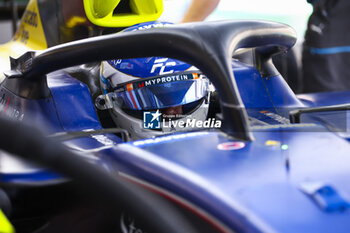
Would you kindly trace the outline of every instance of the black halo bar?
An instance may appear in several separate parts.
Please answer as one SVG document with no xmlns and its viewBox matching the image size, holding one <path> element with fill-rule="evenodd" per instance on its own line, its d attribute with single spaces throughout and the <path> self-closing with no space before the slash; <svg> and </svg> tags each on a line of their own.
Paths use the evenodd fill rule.
<svg viewBox="0 0 350 233">
<path fill-rule="evenodd" d="M 222 103 L 223 123 L 222 130 L 234 139 L 252 141 L 253 136 L 249 129 L 248 118 L 235 81 L 231 66 L 232 55 L 240 48 L 266 48 L 258 50 L 264 61 L 273 53 L 284 52 L 293 46 L 296 40 L 295 30 L 286 25 L 278 23 L 263 21 L 219 21 L 215 22 L 181 24 L 165 28 L 157 28 L 149 30 L 120 33 L 90 38 L 59 45 L 40 52 L 24 54 L 25 58 L 11 59 L 12 71 L 5 73 L 8 81 L 12 78 L 23 78 L 27 80 L 42 79 L 48 73 L 64 68 L 82 64 L 104 60 L 161 56 L 181 60 L 197 67 L 211 80 L 219 94 Z M 40 87 L 45 88 L 46 84 L 40 83 Z M 5 81 L 5 85 L 12 86 Z M 44 95 L 48 92 L 43 90 Z M 20 84 L 12 85 L 14 87 Z"/>
<path fill-rule="evenodd" d="M 350 110 L 350 104 L 341 104 L 339 105 L 334 105 L 318 107 L 305 108 L 301 109 L 294 110 L 290 111 L 289 115 L 291 124 L 292 123 L 301 123 L 301 115 L 305 113 L 325 112 L 336 111 L 343 111 Z"/>
</svg>

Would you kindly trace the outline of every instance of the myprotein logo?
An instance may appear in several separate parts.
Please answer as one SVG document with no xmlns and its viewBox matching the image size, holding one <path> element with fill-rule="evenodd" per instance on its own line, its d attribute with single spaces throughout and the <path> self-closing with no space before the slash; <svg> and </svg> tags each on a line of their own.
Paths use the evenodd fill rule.
<svg viewBox="0 0 350 233">
<path fill-rule="evenodd" d="M 160 77 L 148 79 L 144 81 L 133 82 L 133 87 L 135 88 L 139 88 L 151 86 L 158 85 L 175 82 L 180 81 L 184 81 L 196 79 L 200 76 L 196 73 L 192 73 L 190 74 L 185 74 L 175 75 L 164 77 Z"/>
</svg>

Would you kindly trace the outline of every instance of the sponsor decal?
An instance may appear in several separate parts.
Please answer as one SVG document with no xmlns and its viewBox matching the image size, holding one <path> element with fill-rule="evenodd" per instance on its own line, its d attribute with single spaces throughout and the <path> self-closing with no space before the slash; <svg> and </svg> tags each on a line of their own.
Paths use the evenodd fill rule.
<svg viewBox="0 0 350 233">
<path fill-rule="evenodd" d="M 167 62 L 168 60 L 168 58 L 160 58 L 155 60 L 150 73 L 155 73 L 155 72 L 159 67 L 159 75 L 164 75 L 174 73 L 174 70 L 171 70 L 165 71 L 166 66 L 167 67 L 171 67 L 176 66 L 176 62 L 171 60 L 172 61 Z"/>
<path fill-rule="evenodd" d="M 131 30 L 130 29 L 128 30 L 124 30 L 127 31 L 132 31 L 145 30 L 153 28 L 161 28 L 168 27 L 172 25 L 171 23 L 161 22 L 157 23 L 155 23 L 139 26 L 134 26 L 137 27 Z"/>
<path fill-rule="evenodd" d="M 36 12 L 30 10 L 26 10 L 23 17 L 23 21 L 27 24 L 36 28 L 38 25 L 38 16 Z"/>
<path fill-rule="evenodd" d="M 39 50 L 47 48 L 47 44 L 38 8 L 37 0 L 33 0 L 28 3 L 26 10 L 23 15 L 21 23 L 18 30 L 14 36 L 13 41 L 19 42 L 24 44 L 28 46 L 32 50 Z"/>
<path fill-rule="evenodd" d="M 281 144 L 281 142 L 273 140 L 267 140 L 265 143 L 266 146 L 280 146 Z"/>
<path fill-rule="evenodd" d="M 134 88 L 138 88 L 151 86 L 161 84 L 174 82 L 179 81 L 183 81 L 196 79 L 198 78 L 198 74 L 196 73 L 192 73 L 194 74 L 187 74 L 175 75 L 163 77 L 152 78 L 132 83 Z"/>
<path fill-rule="evenodd" d="M 283 150 L 288 150 L 289 146 L 286 144 L 281 144 L 281 142 L 273 140 L 267 140 L 265 143 L 265 145 L 275 149 L 275 148 L 279 148 Z"/>
<path fill-rule="evenodd" d="M 104 145 L 105 146 L 112 146 L 116 143 L 115 142 L 111 140 L 107 137 L 104 135 L 91 135 L 91 137 L 98 141 L 100 143 Z"/>
<path fill-rule="evenodd" d="M 29 36 L 29 31 L 24 28 L 26 27 L 22 26 L 21 26 L 18 31 L 17 36 L 15 36 L 15 40 L 20 39 L 18 40 L 24 44 L 28 44 L 27 43 L 30 37 Z"/>
<path fill-rule="evenodd" d="M 274 113 L 267 111 L 261 111 L 259 112 L 266 116 L 280 123 L 285 124 L 290 124 L 290 120 L 284 117 Z"/>
<path fill-rule="evenodd" d="M 1 95 L 0 96 L 0 114 L 4 115 L 11 118 L 18 120 L 23 120 L 24 114 L 20 112 L 20 110 L 15 107 L 15 104 L 11 98 L 4 93 Z"/>
<path fill-rule="evenodd" d="M 280 148 L 281 144 L 281 143 L 280 141 L 272 140 L 267 140 L 265 143 L 265 147 L 266 145 L 269 149 L 274 150 L 278 150 Z"/>
<path fill-rule="evenodd" d="M 177 72 L 182 72 L 189 69 L 192 65 L 180 61 L 168 58 L 158 57 L 152 57 L 148 58 L 128 59 L 123 59 L 111 60 L 107 62 L 116 69 L 121 72 L 135 77 L 144 78 L 154 77 L 157 76 L 170 75 Z"/>
<path fill-rule="evenodd" d="M 236 150 L 241 149 L 245 147 L 245 143 L 243 142 L 226 142 L 224 143 L 220 143 L 222 144 L 217 145 L 217 149 L 220 150 L 228 151 L 232 150 Z"/>
</svg>

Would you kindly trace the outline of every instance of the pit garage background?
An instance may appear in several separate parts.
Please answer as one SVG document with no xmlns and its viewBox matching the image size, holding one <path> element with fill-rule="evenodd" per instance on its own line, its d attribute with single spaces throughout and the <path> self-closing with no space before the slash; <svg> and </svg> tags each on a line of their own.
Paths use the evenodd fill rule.
<svg viewBox="0 0 350 233">
<path fill-rule="evenodd" d="M 307 19 L 311 12 L 311 6 L 304 0 L 293 1 L 287 0 L 221 0 L 221 1 L 217 8 L 207 20 L 239 19 L 260 19 L 271 20 L 286 23 L 293 27 L 297 32 L 299 42 L 301 43 L 306 26 Z M 159 20 L 162 20 L 176 23 L 180 21 L 185 11 L 191 2 L 191 0 L 164 0 L 164 12 Z M 12 35 L 12 29 L 11 16 L 12 12 L 11 7 L 11 0 L 0 0 L 0 43 L 4 43 L 10 40 Z M 20 17 L 28 0 L 14 0 L 18 10 L 18 17 Z"/>
</svg>

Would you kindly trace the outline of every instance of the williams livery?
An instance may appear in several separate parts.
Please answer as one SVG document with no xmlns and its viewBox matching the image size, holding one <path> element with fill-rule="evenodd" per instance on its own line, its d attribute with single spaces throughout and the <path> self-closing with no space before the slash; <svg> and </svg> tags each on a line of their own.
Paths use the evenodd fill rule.
<svg viewBox="0 0 350 233">
<path fill-rule="evenodd" d="M 271 61 L 271 56 L 288 51 L 296 42 L 295 31 L 286 25 L 264 21 L 225 21 L 172 25 L 168 23 L 154 22 L 162 12 L 162 1 L 30 0 L 18 30 L 11 41 L 0 46 L 0 149 L 0 232 L 273 232 L 348 232 L 350 227 L 350 151 L 348 127 L 350 92 L 338 92 L 295 95 Z"/>
</svg>

